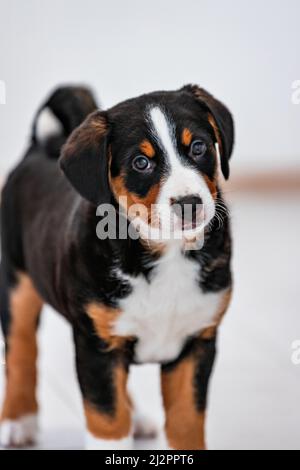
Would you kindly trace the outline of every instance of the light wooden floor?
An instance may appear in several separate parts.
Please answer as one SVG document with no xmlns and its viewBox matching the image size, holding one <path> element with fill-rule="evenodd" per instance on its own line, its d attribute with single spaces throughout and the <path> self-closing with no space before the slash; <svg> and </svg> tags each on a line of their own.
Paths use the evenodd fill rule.
<svg viewBox="0 0 300 470">
<path fill-rule="evenodd" d="M 291 344 L 296 339 L 300 339 L 300 284 L 299 280 L 300 254 L 300 196 L 269 195 L 265 197 L 249 195 L 241 197 L 232 204 L 235 248 L 234 260 L 235 292 L 233 302 L 221 328 L 219 340 L 219 354 L 210 388 L 210 400 L 207 429 L 209 449 L 300 449 L 300 367 L 291 363 Z M 83 423 L 79 393 L 74 371 L 72 342 L 68 325 L 50 309 L 46 307 L 40 333 L 40 382 L 39 393 L 41 405 L 41 439 L 39 449 L 64 449 L 81 448 L 83 440 Z M 141 407 L 159 422 L 163 420 L 160 402 L 158 372 L 156 366 L 134 367 L 131 386 Z M 138 443 L 139 448 L 159 448 L 161 444 L 157 441 Z M 0 374 L 0 396 L 3 391 L 3 374 Z"/>
</svg>

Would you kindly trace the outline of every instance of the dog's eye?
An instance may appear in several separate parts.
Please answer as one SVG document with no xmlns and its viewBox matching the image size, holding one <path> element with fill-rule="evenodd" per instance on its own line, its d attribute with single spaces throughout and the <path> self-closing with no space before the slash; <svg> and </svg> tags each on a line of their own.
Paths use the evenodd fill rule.
<svg viewBox="0 0 300 470">
<path fill-rule="evenodd" d="M 193 141 L 190 147 L 190 151 L 189 153 L 192 158 L 196 158 L 197 159 L 203 156 L 205 153 L 207 149 L 206 143 L 200 140 L 195 140 L 197 141 Z"/>
<path fill-rule="evenodd" d="M 151 163 L 148 158 L 142 155 L 135 157 L 132 163 L 133 169 L 140 172 L 144 172 L 151 169 Z"/>
</svg>

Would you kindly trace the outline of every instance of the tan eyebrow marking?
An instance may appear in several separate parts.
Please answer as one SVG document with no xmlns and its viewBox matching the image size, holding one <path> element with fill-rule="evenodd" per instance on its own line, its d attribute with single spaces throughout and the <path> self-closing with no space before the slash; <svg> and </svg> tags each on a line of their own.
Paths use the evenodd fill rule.
<svg viewBox="0 0 300 470">
<path fill-rule="evenodd" d="M 187 128 L 184 128 L 182 134 L 182 141 L 183 145 L 188 146 L 190 145 L 192 139 L 192 135 L 191 131 Z"/>
<path fill-rule="evenodd" d="M 146 139 L 142 141 L 139 147 L 142 153 L 144 153 L 147 157 L 152 158 L 155 156 L 155 150 L 151 143 Z"/>
</svg>

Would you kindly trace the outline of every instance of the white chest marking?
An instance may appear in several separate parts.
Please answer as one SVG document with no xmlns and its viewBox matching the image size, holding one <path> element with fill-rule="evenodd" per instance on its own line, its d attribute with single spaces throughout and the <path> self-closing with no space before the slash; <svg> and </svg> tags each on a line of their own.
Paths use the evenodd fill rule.
<svg viewBox="0 0 300 470">
<path fill-rule="evenodd" d="M 151 283 L 141 276 L 130 280 L 133 286 L 133 292 L 126 298 L 122 300 L 120 305 L 122 312 L 115 325 L 114 329 L 115 333 L 121 336 L 135 336 L 138 340 L 135 350 L 135 359 L 139 362 L 148 362 L 171 361 L 178 356 L 187 338 L 212 324 L 221 301 L 223 292 L 213 293 L 203 293 L 198 283 L 199 275 L 199 265 L 183 256 L 177 246 L 169 248 L 166 254 L 162 256 L 154 270 Z"/>
</svg>

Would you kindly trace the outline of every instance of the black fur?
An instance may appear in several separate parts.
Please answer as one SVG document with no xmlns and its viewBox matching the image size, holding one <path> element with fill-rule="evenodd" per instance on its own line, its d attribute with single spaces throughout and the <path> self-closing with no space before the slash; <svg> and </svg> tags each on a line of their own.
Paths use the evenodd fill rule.
<svg viewBox="0 0 300 470">
<path fill-rule="evenodd" d="M 63 152 L 63 157 L 60 162 L 61 167 L 68 178 L 79 193 L 93 204 L 96 205 L 110 201 L 110 194 L 108 178 L 108 141 L 110 131 L 106 113 L 102 112 L 95 112 L 75 130 L 69 138 L 68 145 Z M 89 132 L 89 138 L 85 137 Z"/>
<path fill-rule="evenodd" d="M 113 372 L 116 365 L 124 367 L 124 371 L 128 369 L 128 364 L 118 352 L 103 350 L 103 345 L 98 337 L 94 333 L 91 328 L 90 334 L 82 334 L 82 331 L 74 327 L 74 337 L 76 353 L 76 365 L 78 378 L 82 394 L 87 401 L 92 404 L 101 412 L 113 415 L 115 408 L 115 403 L 114 376 Z"/>
<path fill-rule="evenodd" d="M 198 410 L 201 411 L 205 410 L 207 402 L 207 395 L 209 380 L 212 371 L 216 353 L 216 337 L 208 340 L 198 340 L 197 360 L 197 364 L 195 372 L 195 376 L 194 380 L 196 400 L 196 405 Z"/>
</svg>

